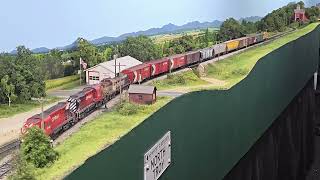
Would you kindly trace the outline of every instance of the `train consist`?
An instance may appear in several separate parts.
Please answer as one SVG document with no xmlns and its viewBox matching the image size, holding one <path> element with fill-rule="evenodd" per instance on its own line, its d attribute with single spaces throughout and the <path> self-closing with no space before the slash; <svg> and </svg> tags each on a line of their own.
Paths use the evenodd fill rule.
<svg viewBox="0 0 320 180">
<path fill-rule="evenodd" d="M 127 89 L 131 84 L 140 83 L 144 81 L 158 76 L 164 74 L 205 61 L 224 54 L 244 48 L 262 42 L 268 38 L 266 33 L 260 33 L 245 37 L 228 41 L 200 50 L 172 56 L 156 60 L 149 61 L 139 65 L 123 70 L 118 77 L 105 79 L 98 84 L 86 87 L 81 91 L 69 97 L 67 101 L 59 103 L 40 114 L 35 115 L 26 120 L 26 121 L 21 129 L 22 134 L 25 134 L 30 127 L 37 126 L 45 131 L 45 133 L 52 138 L 54 138 L 62 132 L 66 130 L 95 110 L 105 104 L 119 93 L 123 89 Z"/>
</svg>

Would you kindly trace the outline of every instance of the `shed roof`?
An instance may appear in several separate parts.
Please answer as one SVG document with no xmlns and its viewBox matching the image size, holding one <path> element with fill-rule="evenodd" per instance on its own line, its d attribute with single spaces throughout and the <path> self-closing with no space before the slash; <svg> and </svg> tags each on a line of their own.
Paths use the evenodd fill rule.
<svg viewBox="0 0 320 180">
<path fill-rule="evenodd" d="M 154 90 L 156 90 L 156 87 L 152 86 L 136 85 L 130 85 L 128 92 L 128 93 L 141 94 L 153 94 Z"/>
<path fill-rule="evenodd" d="M 130 56 L 126 56 L 124 57 L 118 58 L 116 59 L 117 69 L 117 74 L 118 72 L 119 68 L 118 66 L 120 62 L 120 72 L 125 69 L 141 64 L 143 63 L 140 61 Z M 85 70 L 86 71 L 90 71 L 94 69 L 98 66 L 100 66 L 112 72 L 113 73 L 115 73 L 115 60 L 109 60 L 111 61 L 104 62 L 90 68 Z"/>
</svg>

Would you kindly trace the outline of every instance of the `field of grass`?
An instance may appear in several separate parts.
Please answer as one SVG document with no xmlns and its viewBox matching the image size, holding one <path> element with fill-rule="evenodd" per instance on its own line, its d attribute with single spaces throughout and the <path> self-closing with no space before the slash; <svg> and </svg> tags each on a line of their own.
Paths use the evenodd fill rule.
<svg viewBox="0 0 320 180">
<path fill-rule="evenodd" d="M 22 104 L 11 104 L 11 107 L 5 104 L 0 104 L 0 118 L 5 118 L 10 117 L 16 114 L 32 110 L 33 109 L 41 106 L 41 104 L 36 101 L 32 101 Z M 60 100 L 59 98 L 55 97 L 45 97 L 50 101 L 45 102 L 45 104 L 50 104 Z"/>
<path fill-rule="evenodd" d="M 200 79 L 193 71 L 187 71 L 180 74 L 168 75 L 168 77 L 166 79 L 162 80 L 156 80 L 152 82 L 152 85 L 156 86 L 158 90 L 173 89 L 179 87 L 183 87 L 188 86 L 192 87 L 201 85 L 205 85 L 209 83 L 205 81 Z"/>
<path fill-rule="evenodd" d="M 315 23 L 307 26 L 301 29 L 295 31 L 285 36 L 275 40 L 269 43 L 250 49 L 238 54 L 217 62 L 208 65 L 205 69 L 206 78 L 215 79 L 213 80 L 222 81 L 225 83 L 215 83 L 210 85 L 206 84 L 203 80 L 197 77 L 192 71 L 184 72 L 180 74 L 184 78 L 193 77 L 190 83 L 170 83 L 172 80 L 168 79 L 163 80 L 154 82 L 153 85 L 157 86 L 157 88 L 161 90 L 170 89 L 177 89 L 181 88 L 185 89 L 189 89 L 189 91 L 194 91 L 208 89 L 228 89 L 238 83 L 248 75 L 255 65 L 257 61 L 269 53 L 294 40 L 312 31 L 319 23 Z M 203 87 L 200 86 L 203 85 Z"/>
<path fill-rule="evenodd" d="M 126 134 L 132 129 L 145 120 L 149 116 L 169 102 L 172 99 L 165 97 L 159 97 L 157 102 L 153 105 L 148 106 L 134 105 L 127 103 L 124 104 L 115 108 L 110 112 L 103 114 L 93 121 L 86 124 L 76 133 L 55 148 L 60 154 L 60 158 L 52 166 L 41 169 L 37 169 L 36 172 L 37 179 L 60 179 L 72 170 L 84 163 L 86 159 L 100 151 L 105 147 L 113 143 Z"/>
<path fill-rule="evenodd" d="M 186 31 L 178 33 L 164 34 L 152 36 L 151 39 L 153 39 L 156 44 L 162 44 L 162 43 L 174 40 L 180 38 L 185 35 L 197 36 L 204 35 L 205 31 L 205 29 L 197 29 L 199 30 L 194 30 Z M 216 31 L 219 29 L 215 28 L 209 28 L 209 31 Z"/>
<path fill-rule="evenodd" d="M 46 90 L 52 90 L 50 89 L 60 88 L 58 89 L 62 88 L 62 89 L 66 87 L 68 88 L 69 87 L 74 87 L 76 84 L 77 81 L 79 85 L 79 79 L 80 79 L 79 75 L 72 75 L 74 76 L 69 76 L 61 78 L 51 80 L 47 80 L 46 83 Z"/>
</svg>

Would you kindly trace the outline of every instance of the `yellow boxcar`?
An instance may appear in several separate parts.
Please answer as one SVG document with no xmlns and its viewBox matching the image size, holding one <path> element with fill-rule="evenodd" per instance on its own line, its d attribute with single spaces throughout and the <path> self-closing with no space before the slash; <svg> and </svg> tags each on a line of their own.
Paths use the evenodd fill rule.
<svg viewBox="0 0 320 180">
<path fill-rule="evenodd" d="M 239 46 L 239 40 L 231 40 L 226 42 L 227 47 L 227 51 L 231 51 L 237 49 Z"/>
</svg>

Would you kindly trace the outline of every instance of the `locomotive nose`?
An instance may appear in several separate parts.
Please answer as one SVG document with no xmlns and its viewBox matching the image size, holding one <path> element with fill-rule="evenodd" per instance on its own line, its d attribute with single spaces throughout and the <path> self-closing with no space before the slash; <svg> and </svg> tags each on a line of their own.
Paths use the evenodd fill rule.
<svg viewBox="0 0 320 180">
<path fill-rule="evenodd" d="M 21 133 L 22 135 L 26 134 L 28 126 L 26 125 L 28 124 L 24 124 L 22 128 L 21 129 Z"/>
</svg>

